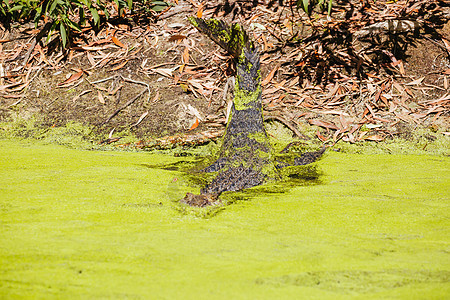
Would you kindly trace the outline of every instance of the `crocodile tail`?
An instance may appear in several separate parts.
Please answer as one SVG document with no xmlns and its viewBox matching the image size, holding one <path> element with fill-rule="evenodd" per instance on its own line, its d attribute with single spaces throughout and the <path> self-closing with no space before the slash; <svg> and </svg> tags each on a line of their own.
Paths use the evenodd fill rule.
<svg viewBox="0 0 450 300">
<path fill-rule="evenodd" d="M 193 17 L 189 17 L 189 21 L 201 32 L 205 34 L 234 57 L 237 61 L 237 82 L 240 89 L 251 93 L 256 91 L 260 84 L 260 56 L 257 48 L 242 27 L 238 24 L 229 25 L 221 20 L 213 19 L 204 19 Z"/>
<path fill-rule="evenodd" d="M 244 49 L 253 52 L 254 48 L 255 48 L 253 42 L 249 38 L 247 34 L 239 24 L 228 25 L 224 21 L 211 18 L 212 19 L 203 19 L 195 17 L 189 17 L 189 20 L 193 26 L 210 38 L 235 58 L 240 59 Z"/>
</svg>

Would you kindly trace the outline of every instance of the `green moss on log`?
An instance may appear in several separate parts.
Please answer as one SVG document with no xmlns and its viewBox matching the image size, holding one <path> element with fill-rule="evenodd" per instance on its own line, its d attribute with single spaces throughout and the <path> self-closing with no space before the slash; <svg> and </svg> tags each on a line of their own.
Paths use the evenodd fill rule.
<svg viewBox="0 0 450 300">
<path fill-rule="evenodd" d="M 256 91 L 254 92 L 249 92 L 245 90 L 239 88 L 239 77 L 238 75 L 238 80 L 236 80 L 236 85 L 234 95 L 234 100 L 233 100 L 235 107 L 236 110 L 241 110 L 248 109 L 250 108 L 249 104 L 254 103 L 256 103 L 261 95 L 261 88 L 262 87 L 258 86 Z"/>
<path fill-rule="evenodd" d="M 232 55 L 235 59 L 245 59 L 242 51 L 245 47 L 255 49 L 253 44 L 248 37 L 246 33 L 239 24 L 233 24 L 230 26 L 220 20 L 214 19 L 204 19 L 193 17 L 189 17 L 188 19 L 192 25 L 196 28 L 201 32 L 205 34 L 209 37 L 220 46 Z"/>
</svg>

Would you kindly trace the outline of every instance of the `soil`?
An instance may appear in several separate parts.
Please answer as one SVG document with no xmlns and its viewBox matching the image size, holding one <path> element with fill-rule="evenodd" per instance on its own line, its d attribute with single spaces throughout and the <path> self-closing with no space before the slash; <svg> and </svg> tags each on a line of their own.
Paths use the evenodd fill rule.
<svg viewBox="0 0 450 300">
<path fill-rule="evenodd" d="M 96 133 L 106 138 L 111 131 L 129 133 L 140 139 L 147 139 L 194 132 L 216 131 L 225 129 L 227 104 L 223 94 L 227 80 L 233 72 L 230 58 L 208 39 L 196 31 L 188 22 L 187 16 L 195 14 L 196 10 L 189 2 L 180 0 L 179 5 L 186 10 L 145 26 L 132 26 L 121 24 L 114 29 L 104 28 L 91 39 L 100 43 L 98 50 L 92 51 L 74 47 L 63 56 L 57 51 L 44 55 L 42 46 L 37 45 L 27 65 L 21 68 L 28 46 L 25 33 L 34 30 L 31 24 L 28 31 L 15 28 L 3 33 L 1 39 L 10 41 L 1 44 L 6 54 L 18 50 L 18 56 L 0 62 L 5 75 L 19 69 L 28 80 L 28 85 L 20 92 L 0 92 L 0 121 L 6 122 L 19 118 L 35 118 L 42 127 L 60 127 L 71 121 L 94 127 Z M 407 47 L 404 59 L 405 72 L 412 78 L 425 76 L 424 83 L 441 87 L 446 79 L 440 72 L 445 69 L 450 69 L 450 60 L 447 52 L 433 40 L 422 38 Z M 279 116 L 278 120 L 289 120 L 284 124 L 302 131 L 312 124 L 311 120 L 320 116 L 321 120 L 339 124 L 339 116 L 318 114 L 310 108 L 287 106 L 282 102 L 267 98 L 263 101 L 265 114 Z M 404 135 L 418 126 L 429 127 L 445 132 L 449 131 L 449 112 L 446 108 L 437 115 L 431 114 L 417 121 L 409 119 L 393 120 L 394 125 L 387 129 L 398 135 Z M 419 101 L 439 98 L 448 93 L 448 89 L 429 87 L 421 90 L 414 90 L 415 96 L 413 103 L 405 103 L 410 107 L 420 106 Z M 262 79 L 266 78 L 272 70 L 279 54 L 275 52 L 262 62 Z M 210 84 L 203 95 L 186 82 L 197 79 Z M 101 44 L 102 39 L 110 39 L 115 32 L 126 49 L 116 44 Z M 68 84 L 60 84 L 82 69 L 82 78 Z M 350 120 L 358 120 L 362 111 L 346 110 Z M 153 70 L 157 69 L 174 69 L 171 79 Z M 283 67 L 273 77 L 278 83 L 290 77 L 282 73 Z M 442 36 L 450 36 L 450 23 L 441 30 Z M 320 134 L 331 134 L 329 128 L 320 127 Z M 109 56 L 115 58 L 102 65 L 102 59 Z M 0 85 L 7 85 L 6 76 L 1 79 Z M 170 39 L 178 35 L 185 35 L 185 39 Z M 285 48 L 288 53 L 293 48 Z"/>
<path fill-rule="evenodd" d="M 18 100 L 15 98 L 1 97 L 0 121 L 10 120 L 12 114 L 24 118 L 36 115 L 42 126 L 62 126 L 69 122 L 75 122 L 95 126 L 97 131 L 105 134 L 114 129 L 118 131 L 128 130 L 139 138 L 158 137 L 188 131 L 197 118 L 194 112 L 198 112 L 202 118 L 219 113 L 222 100 L 217 92 L 210 101 L 198 95 L 185 91 L 178 85 L 161 75 L 149 72 L 145 73 L 140 68 L 145 61 L 147 67 L 163 64 L 163 68 L 170 68 L 182 63 L 180 59 L 184 49 L 184 44 L 178 45 L 174 42 L 167 41 L 170 36 L 167 32 L 158 39 L 162 39 L 152 48 L 145 38 L 126 37 L 120 41 L 128 45 L 134 45 L 142 51 L 127 60 L 127 64 L 121 69 L 113 71 L 111 65 L 93 69 L 85 52 L 75 52 L 72 59 L 63 60 L 56 68 L 45 66 L 29 86 L 27 91 L 20 103 L 10 106 Z M 208 53 L 216 47 L 195 31 L 186 20 L 188 13 L 182 13 L 152 25 L 154 31 L 172 25 L 182 24 L 181 32 L 193 32 L 200 51 L 190 51 L 190 60 L 197 62 L 205 68 L 211 64 L 211 58 L 204 57 L 203 53 Z M 123 109 L 107 123 L 108 118 L 130 100 L 146 89 L 146 86 L 121 79 L 126 78 L 138 82 L 145 82 L 148 86 L 150 93 L 146 93 L 127 107 Z M 64 87 L 60 86 L 75 70 L 84 70 L 83 80 L 74 86 Z M 22 51 L 14 61 L 4 64 L 9 71 L 22 62 L 26 51 Z M 21 34 L 16 28 L 6 34 L 11 40 Z M 121 48 L 113 46 L 102 53 L 106 55 L 117 52 Z M 111 77 L 115 78 L 98 84 L 95 87 L 89 83 Z M 6 43 L 3 49 L 15 49 L 14 43 Z M 133 126 L 145 112 L 147 116 L 137 126 Z M 108 93 L 122 86 L 116 94 L 112 95 Z M 102 93 L 103 101 L 99 100 L 98 93 Z M 208 128 L 201 123 L 199 129 Z M 132 34 L 134 29 L 130 28 L 128 33 Z M 189 109 L 191 105 L 195 110 Z M 218 81 L 224 80 L 218 77 Z"/>
</svg>

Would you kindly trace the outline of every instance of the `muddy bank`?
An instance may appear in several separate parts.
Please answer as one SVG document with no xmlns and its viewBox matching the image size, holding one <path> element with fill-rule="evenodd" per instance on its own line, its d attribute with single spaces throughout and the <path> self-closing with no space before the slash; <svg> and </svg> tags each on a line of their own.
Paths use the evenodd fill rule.
<svg viewBox="0 0 450 300">
<path fill-rule="evenodd" d="M 34 24 L 25 24 L 21 30 L 13 26 L 11 31 L 2 32 L 2 45 L 0 89 L 0 120 L 6 122 L 33 117 L 43 128 L 60 127 L 72 122 L 90 127 L 105 140 L 111 131 L 129 133 L 140 139 L 150 139 L 194 132 L 220 131 L 225 129 L 227 107 L 232 91 L 227 86 L 228 79 L 235 74 L 230 58 L 195 30 L 186 19 L 198 10 L 188 1 L 179 0 L 180 12 L 155 23 L 143 25 L 111 24 L 97 32 L 76 41 L 77 46 L 65 53 L 39 45 L 31 53 L 28 64 L 22 65 L 30 45 L 29 36 Z M 381 141 L 408 135 L 418 128 L 425 128 L 441 134 L 450 131 L 448 96 L 450 62 L 445 47 L 439 39 L 422 31 L 416 35 L 396 36 L 391 50 L 396 56 L 397 62 L 389 72 L 371 72 L 361 78 L 355 78 L 353 73 L 345 73 L 341 66 L 334 67 L 345 76 L 333 82 L 314 84 L 301 78 L 299 68 L 308 58 L 301 55 L 322 47 L 316 43 L 309 44 L 283 45 L 272 35 L 260 28 L 278 26 L 282 37 L 288 39 L 290 31 L 309 26 L 306 19 L 290 24 L 288 11 L 274 8 L 272 12 L 258 9 L 252 14 L 244 15 L 241 23 L 256 40 L 258 47 L 264 52 L 261 62 L 261 78 L 263 82 L 263 108 L 266 119 L 276 120 L 292 130 L 293 134 L 314 131 L 313 138 L 329 144 L 341 139 L 351 143 L 363 141 Z M 439 35 L 449 36 L 450 24 L 442 24 L 438 29 Z M 356 50 L 369 47 L 370 43 L 359 41 L 351 46 Z M 204 17 L 211 16 L 214 10 L 210 8 L 204 11 Z M 378 65 L 391 64 L 385 57 Z M 121 44 L 115 44 L 112 40 L 113 33 Z M 381 42 L 389 37 L 380 35 Z M 343 43 L 335 42 L 337 48 Z M 276 23 L 284 19 L 283 25 Z M 305 28 L 305 34 L 312 30 Z M 313 75 L 318 72 L 308 70 Z"/>
</svg>

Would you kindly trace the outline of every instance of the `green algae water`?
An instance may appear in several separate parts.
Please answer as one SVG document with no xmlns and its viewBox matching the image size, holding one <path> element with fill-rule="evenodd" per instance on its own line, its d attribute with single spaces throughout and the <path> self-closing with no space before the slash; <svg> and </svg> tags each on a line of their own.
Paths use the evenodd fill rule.
<svg viewBox="0 0 450 300">
<path fill-rule="evenodd" d="M 448 299 L 450 295 L 450 158 L 441 156 L 413 155 L 363 155 L 328 152 L 318 165 L 321 175 L 315 184 L 294 186 L 282 193 L 268 193 L 258 190 L 227 206 L 206 218 L 184 212 L 174 198 L 188 191 L 196 192 L 200 187 L 185 185 L 173 185 L 174 179 L 183 177 L 182 172 L 149 168 L 149 165 L 176 163 L 182 159 L 162 154 L 75 150 L 53 145 L 6 140 L 0 140 L 0 299 L 65 299 L 122 298 L 145 299 Z"/>
</svg>

